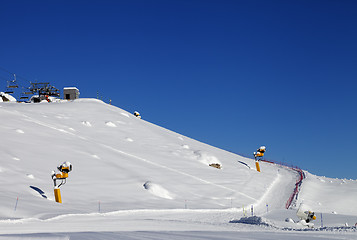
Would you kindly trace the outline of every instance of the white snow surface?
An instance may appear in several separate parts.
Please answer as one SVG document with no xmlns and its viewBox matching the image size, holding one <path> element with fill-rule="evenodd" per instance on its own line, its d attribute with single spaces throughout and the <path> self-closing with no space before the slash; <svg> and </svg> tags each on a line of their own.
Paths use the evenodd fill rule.
<svg viewBox="0 0 357 240">
<path fill-rule="evenodd" d="M 257 172 L 253 160 L 202 143 L 135 117 L 124 110 L 95 99 L 78 99 L 73 101 L 61 101 L 52 103 L 30 104 L 10 102 L 0 103 L 0 131 L 2 138 L 0 168 L 0 239 L 300 239 L 304 236 L 314 239 L 357 239 L 355 224 L 357 220 L 357 180 L 331 179 L 307 173 L 297 200 L 289 211 L 285 209 L 285 204 L 292 193 L 298 176 L 296 172 L 286 167 L 260 162 L 261 173 Z M 73 166 L 66 183 L 61 188 L 62 204 L 54 202 L 52 171 L 65 161 L 70 161 Z M 313 230 L 292 222 L 284 222 L 288 218 L 298 220 L 295 214 L 296 208 L 302 202 L 308 204 L 318 216 Z M 244 221 L 239 219 L 251 216 L 251 206 L 257 218 Z M 210 166 L 211 162 L 221 164 L 221 170 Z M 324 219 L 321 228 L 321 215 Z"/>
</svg>

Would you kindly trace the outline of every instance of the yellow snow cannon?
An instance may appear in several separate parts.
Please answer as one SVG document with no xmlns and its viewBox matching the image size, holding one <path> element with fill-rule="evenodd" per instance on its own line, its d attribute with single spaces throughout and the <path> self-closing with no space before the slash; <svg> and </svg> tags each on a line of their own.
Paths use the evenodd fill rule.
<svg viewBox="0 0 357 240">
<path fill-rule="evenodd" d="M 141 119 L 141 116 L 139 112 L 135 111 L 134 114 L 134 116 L 140 119 Z"/>
<path fill-rule="evenodd" d="M 72 165 L 70 162 L 66 161 L 57 167 L 57 169 L 61 172 L 55 173 L 55 171 L 52 171 L 52 175 L 51 175 L 54 182 L 54 193 L 56 202 L 62 203 L 60 189 L 60 187 L 66 183 L 66 179 L 68 176 L 68 174 L 71 170 L 72 172 Z M 60 184 L 57 185 L 57 180 L 61 180 Z"/>
<path fill-rule="evenodd" d="M 313 220 L 316 220 L 316 218 L 315 214 L 309 207 L 304 204 L 300 204 L 299 210 L 298 208 L 296 215 L 300 218 L 302 224 L 307 226 L 311 227 L 314 225 L 310 222 Z"/>
<path fill-rule="evenodd" d="M 266 150 L 266 147 L 264 146 L 262 146 L 256 150 L 258 151 L 253 153 L 255 160 L 256 168 L 259 173 L 260 171 L 259 161 L 263 158 L 261 157 L 263 157 Z"/>
</svg>

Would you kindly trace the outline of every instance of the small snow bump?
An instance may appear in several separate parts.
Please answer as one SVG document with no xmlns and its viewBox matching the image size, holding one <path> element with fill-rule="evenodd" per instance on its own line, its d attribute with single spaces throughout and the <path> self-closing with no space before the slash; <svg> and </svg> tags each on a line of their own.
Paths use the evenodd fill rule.
<svg viewBox="0 0 357 240">
<path fill-rule="evenodd" d="M 76 131 L 76 130 L 72 128 L 67 128 L 72 131 Z"/>
<path fill-rule="evenodd" d="M 96 159 L 100 159 L 100 157 L 94 154 L 91 156 Z"/>
<path fill-rule="evenodd" d="M 16 161 L 20 161 L 20 158 L 15 157 L 11 158 Z"/>
<path fill-rule="evenodd" d="M 105 123 L 108 127 L 116 127 L 116 125 L 112 122 L 109 121 Z"/>
<path fill-rule="evenodd" d="M 131 142 L 135 141 L 134 140 L 128 137 L 127 136 L 126 141 Z"/>
<path fill-rule="evenodd" d="M 213 155 L 210 154 L 210 153 L 198 150 L 199 151 L 194 151 L 194 158 L 195 158 L 202 163 L 206 165 L 215 164 L 217 164 L 221 165 L 220 160 L 219 162 L 218 158 Z"/>
<path fill-rule="evenodd" d="M 160 185 L 153 183 L 149 181 L 148 181 L 143 184 L 143 187 L 147 190 L 152 194 L 158 197 L 159 197 L 167 199 L 173 199 L 173 197 L 171 193 Z"/>
<path fill-rule="evenodd" d="M 92 126 L 90 122 L 86 121 L 82 121 L 82 124 L 86 126 L 91 127 Z"/>
<path fill-rule="evenodd" d="M 16 132 L 22 134 L 24 134 L 24 131 L 20 129 L 17 129 Z"/>
<path fill-rule="evenodd" d="M 182 148 L 185 149 L 189 149 L 191 148 L 187 145 L 182 145 Z"/>
<path fill-rule="evenodd" d="M 31 179 L 34 179 L 35 178 L 34 175 L 30 174 L 26 174 L 27 177 Z"/>
<path fill-rule="evenodd" d="M 179 136 L 178 139 L 182 141 L 184 140 L 182 136 Z"/>
<path fill-rule="evenodd" d="M 129 114 L 127 113 L 122 112 L 121 115 L 125 116 L 126 117 L 130 118 Z"/>
</svg>

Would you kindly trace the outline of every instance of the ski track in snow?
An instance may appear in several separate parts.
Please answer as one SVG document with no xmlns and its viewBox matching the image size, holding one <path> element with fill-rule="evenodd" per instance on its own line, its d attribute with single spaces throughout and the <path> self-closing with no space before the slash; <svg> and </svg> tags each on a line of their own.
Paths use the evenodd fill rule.
<svg viewBox="0 0 357 240">
<path fill-rule="evenodd" d="M 259 206 L 260 204 L 264 203 L 264 201 L 271 192 L 271 191 L 276 184 L 281 181 L 281 175 L 278 173 L 276 177 L 272 183 L 267 187 L 265 192 L 262 196 L 258 201 L 258 202 L 255 204 Z"/>
<path fill-rule="evenodd" d="M 153 162 L 142 157 L 137 156 L 123 151 L 102 143 L 99 143 L 93 139 L 89 139 L 81 136 L 77 134 L 72 133 L 63 129 L 60 129 L 51 125 L 35 119 L 24 114 L 17 113 L 19 114 L 24 117 L 25 117 L 26 120 L 37 124 L 57 131 L 71 135 L 83 140 L 93 142 L 91 143 L 96 143 L 104 148 L 106 148 L 110 150 L 121 154 L 141 161 L 166 170 L 189 177 L 196 180 L 197 181 L 230 191 L 233 192 L 240 194 L 240 195 L 245 197 L 256 202 L 260 201 L 259 200 L 250 196 L 247 195 L 234 189 L 227 187 L 214 183 L 184 172 L 159 164 Z"/>
</svg>

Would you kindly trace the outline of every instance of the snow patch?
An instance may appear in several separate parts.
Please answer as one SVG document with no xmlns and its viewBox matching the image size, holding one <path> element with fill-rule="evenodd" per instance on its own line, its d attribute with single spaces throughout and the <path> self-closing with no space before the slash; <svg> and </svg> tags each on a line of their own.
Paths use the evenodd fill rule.
<svg viewBox="0 0 357 240">
<path fill-rule="evenodd" d="M 202 151 L 198 150 L 200 151 L 194 151 L 194 155 L 197 160 L 206 165 L 213 164 L 215 163 L 218 164 L 222 165 L 218 158 L 206 152 Z"/>
<path fill-rule="evenodd" d="M 92 126 L 90 122 L 86 121 L 82 121 L 82 124 L 86 126 L 91 127 Z"/>
<path fill-rule="evenodd" d="M 135 141 L 134 140 L 128 137 L 127 136 L 126 141 L 131 142 Z"/>
<path fill-rule="evenodd" d="M 27 177 L 31 179 L 35 179 L 34 175 L 30 174 L 26 174 Z"/>
<path fill-rule="evenodd" d="M 22 134 L 24 134 L 24 131 L 20 129 L 16 129 L 16 132 Z"/>
<path fill-rule="evenodd" d="M 20 161 L 20 159 L 16 157 L 11 158 L 16 161 Z"/>
<path fill-rule="evenodd" d="M 109 122 L 104 123 L 109 127 L 117 127 L 114 123 L 109 121 Z"/>
<path fill-rule="evenodd" d="M 96 159 L 100 159 L 100 157 L 94 154 L 91 156 Z"/>
<path fill-rule="evenodd" d="M 58 115 L 57 114 L 56 118 L 61 119 L 69 119 L 69 117 Z"/>
<path fill-rule="evenodd" d="M 164 198 L 167 199 L 173 199 L 173 197 L 171 193 L 160 185 L 153 183 L 149 181 L 148 181 L 143 184 L 144 188 L 150 192 L 152 194 L 158 197 Z"/>
<path fill-rule="evenodd" d="M 182 145 L 182 148 L 185 149 L 190 149 L 190 147 L 189 146 L 185 144 L 186 145 Z"/>
<path fill-rule="evenodd" d="M 121 115 L 126 116 L 124 117 L 130 118 L 129 114 L 127 113 L 122 112 Z"/>
</svg>

